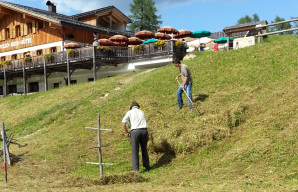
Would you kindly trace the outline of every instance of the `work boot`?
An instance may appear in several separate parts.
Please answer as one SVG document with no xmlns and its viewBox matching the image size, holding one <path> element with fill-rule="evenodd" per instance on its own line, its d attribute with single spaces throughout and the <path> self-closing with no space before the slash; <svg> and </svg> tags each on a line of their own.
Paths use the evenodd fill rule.
<svg viewBox="0 0 298 192">
<path fill-rule="evenodd" d="M 175 110 L 178 111 L 179 111 L 183 108 L 181 107 L 179 107 Z"/>
</svg>

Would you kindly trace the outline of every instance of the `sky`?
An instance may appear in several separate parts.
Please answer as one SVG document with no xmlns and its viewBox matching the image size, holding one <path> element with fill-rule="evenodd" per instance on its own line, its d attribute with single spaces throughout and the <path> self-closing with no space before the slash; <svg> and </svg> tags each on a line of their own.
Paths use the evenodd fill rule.
<svg viewBox="0 0 298 192">
<path fill-rule="evenodd" d="M 252 17 L 253 14 L 258 14 L 260 20 L 265 20 L 269 23 L 274 20 L 276 16 L 289 20 L 293 17 L 298 17 L 298 0 L 155 0 L 155 6 L 158 10 L 157 15 L 161 15 L 161 19 L 162 23 L 160 27 L 167 26 L 171 26 L 178 30 L 186 29 L 192 31 L 203 30 L 207 30 L 211 32 L 216 32 L 221 31 L 226 27 L 235 25 L 240 18 L 246 15 Z M 129 5 L 134 1 L 132 0 L 53 0 L 50 2 L 57 3 L 57 12 L 66 15 L 72 15 L 112 5 L 127 15 L 131 14 Z M 5 0 L 14 3 L 41 9 L 47 10 L 46 1 L 48 0 Z"/>
</svg>

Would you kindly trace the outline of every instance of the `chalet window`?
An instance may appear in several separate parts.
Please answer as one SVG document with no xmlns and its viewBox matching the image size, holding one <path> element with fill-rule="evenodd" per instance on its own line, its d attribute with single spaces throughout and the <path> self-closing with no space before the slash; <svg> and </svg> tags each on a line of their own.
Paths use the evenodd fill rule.
<svg viewBox="0 0 298 192">
<path fill-rule="evenodd" d="M 0 86 L 0 95 L 3 95 L 3 86 Z"/>
<path fill-rule="evenodd" d="M 27 34 L 31 34 L 32 32 L 32 23 L 30 22 L 31 23 L 27 23 Z"/>
<path fill-rule="evenodd" d="M 93 82 L 94 80 L 94 78 L 88 78 L 88 82 Z"/>
<path fill-rule="evenodd" d="M 10 30 L 11 29 L 7 28 L 5 30 L 5 37 L 6 39 L 10 39 Z"/>
<path fill-rule="evenodd" d="M 17 93 L 17 86 L 15 85 L 8 85 L 8 94 L 15 93 Z"/>
<path fill-rule="evenodd" d="M 50 48 L 51 53 L 53 53 L 57 52 L 57 51 L 56 47 L 51 47 L 53 48 Z"/>
<path fill-rule="evenodd" d="M 38 25 L 38 29 L 46 28 L 45 27 L 43 22 L 38 22 L 37 25 Z"/>
<path fill-rule="evenodd" d="M 21 30 L 20 25 L 18 25 L 15 27 L 15 31 L 16 37 L 20 37 L 21 35 Z"/>
<path fill-rule="evenodd" d="M 11 56 L 12 61 L 13 60 L 16 60 L 17 58 L 17 54 L 15 54 Z"/>
<path fill-rule="evenodd" d="M 71 82 L 69 83 L 73 84 L 77 84 L 77 80 L 71 80 Z"/>
<path fill-rule="evenodd" d="M 54 83 L 54 89 L 60 88 L 59 87 L 59 83 Z"/>
<path fill-rule="evenodd" d="M 42 50 L 37 50 L 36 53 L 37 56 L 39 56 L 43 54 Z"/>
<path fill-rule="evenodd" d="M 37 82 L 31 82 L 33 83 L 29 83 L 29 92 L 39 92 L 39 83 Z"/>
</svg>

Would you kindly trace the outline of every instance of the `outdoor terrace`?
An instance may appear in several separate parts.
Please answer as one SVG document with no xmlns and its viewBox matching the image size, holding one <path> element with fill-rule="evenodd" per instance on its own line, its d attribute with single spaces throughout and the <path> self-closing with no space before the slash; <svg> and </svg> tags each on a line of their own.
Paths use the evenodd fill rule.
<svg viewBox="0 0 298 192">
<path fill-rule="evenodd" d="M 175 47 L 175 41 L 170 40 L 165 42 L 165 47 L 157 47 L 153 44 L 141 45 L 141 48 L 133 50 L 133 47 L 106 47 L 103 49 L 98 49 L 95 47 L 90 47 L 74 49 L 76 51 L 71 54 L 67 54 L 67 51 L 58 52 L 49 54 L 43 55 L 31 57 L 29 61 L 24 61 L 24 59 L 11 60 L 8 64 L 0 67 L 0 79 L 4 79 L 4 83 L 6 84 L 8 79 L 12 79 L 18 77 L 24 78 L 24 82 L 32 75 L 45 75 L 45 84 L 47 84 L 47 78 L 54 72 L 64 72 L 68 74 L 69 81 L 73 72 L 78 69 L 88 69 L 93 71 L 94 80 L 96 80 L 96 72 L 100 70 L 100 66 L 109 65 L 115 66 L 119 64 L 127 63 L 148 62 L 153 59 L 174 58 L 178 57 L 182 58 L 185 53 L 185 47 Z"/>
</svg>

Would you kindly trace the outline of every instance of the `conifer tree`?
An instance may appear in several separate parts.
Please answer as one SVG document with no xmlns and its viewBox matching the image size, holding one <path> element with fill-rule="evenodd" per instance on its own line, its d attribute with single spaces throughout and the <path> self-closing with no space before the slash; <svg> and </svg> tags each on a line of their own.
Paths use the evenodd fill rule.
<svg viewBox="0 0 298 192">
<path fill-rule="evenodd" d="M 143 30 L 148 30 L 154 32 L 156 32 L 162 22 L 163 21 L 160 21 L 161 16 L 156 16 L 157 9 L 155 6 L 155 1 L 153 0 L 133 0 L 133 2 L 130 6 L 131 15 L 129 15 L 130 20 L 131 18 L 132 23 L 128 26 L 131 31 L 135 31 L 136 29 Z"/>
</svg>

